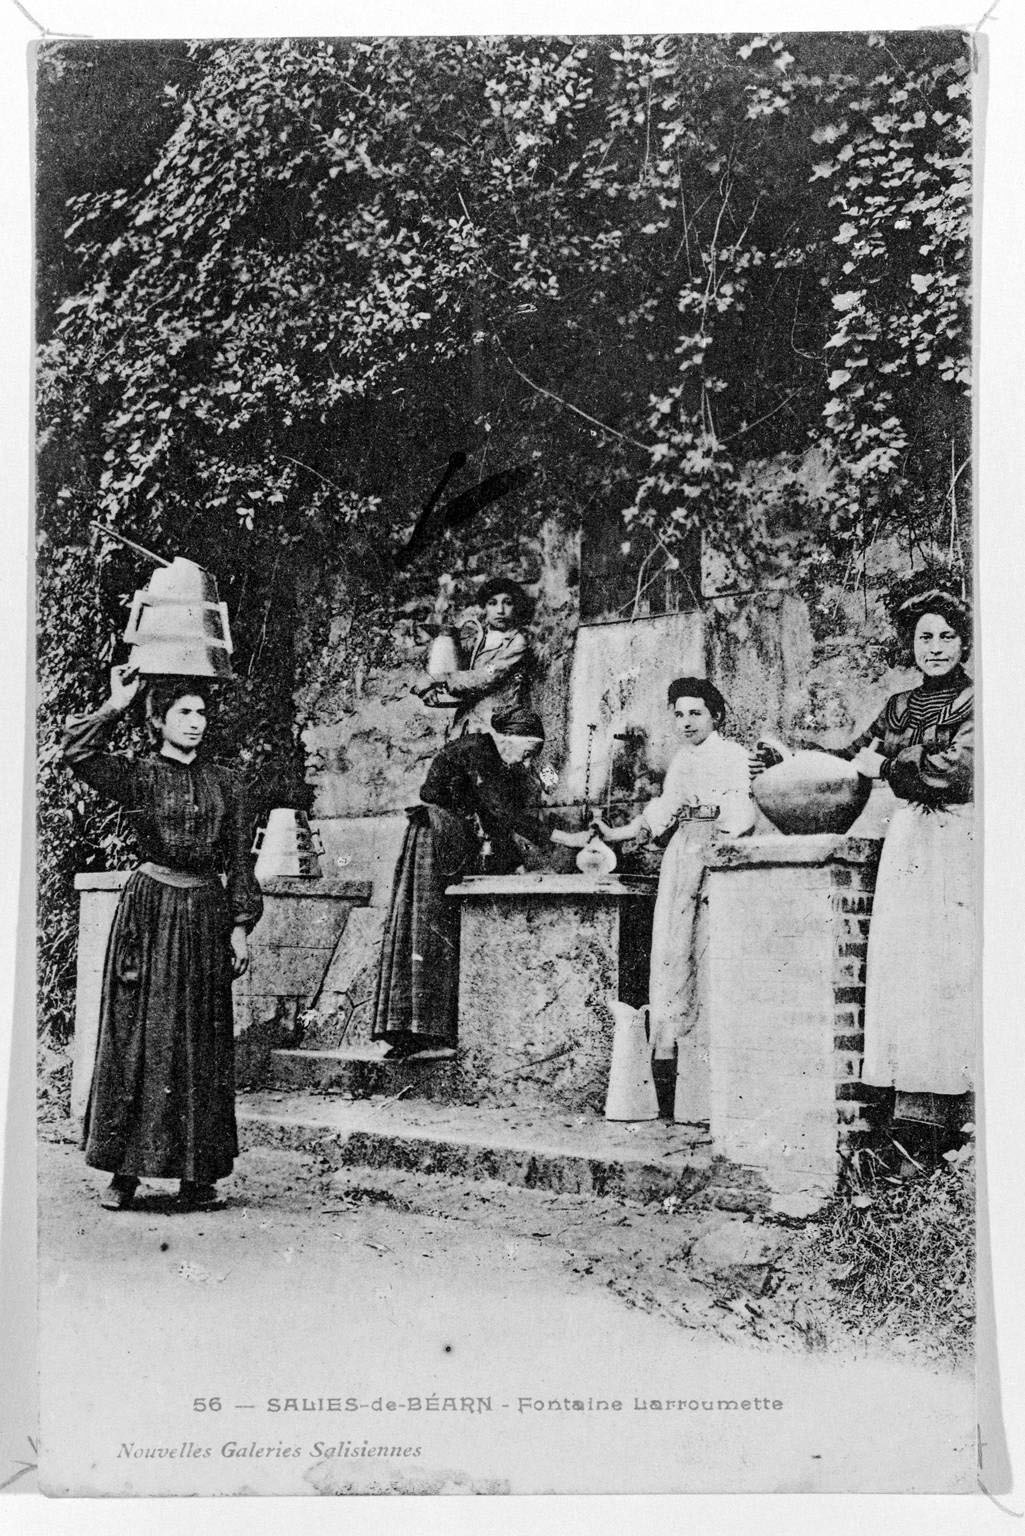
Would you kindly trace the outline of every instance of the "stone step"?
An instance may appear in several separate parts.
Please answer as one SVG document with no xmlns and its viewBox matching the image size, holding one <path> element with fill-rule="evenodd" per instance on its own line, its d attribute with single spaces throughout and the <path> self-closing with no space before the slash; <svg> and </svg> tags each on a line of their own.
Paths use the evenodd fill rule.
<svg viewBox="0 0 1025 1536">
<path fill-rule="evenodd" d="M 278 1048 L 270 1053 L 269 1082 L 276 1089 L 342 1094 L 357 1100 L 379 1097 L 425 1098 L 445 1103 L 461 1098 L 460 1068 L 455 1058 L 427 1060 L 411 1059 L 406 1061 L 386 1059 L 378 1047 L 369 1046 L 335 1050 Z"/>
<path fill-rule="evenodd" d="M 695 1205 L 750 1212 L 768 1209 L 772 1196 L 760 1173 L 713 1156 L 705 1128 L 668 1122 L 612 1123 L 588 1114 L 546 1113 L 436 1103 L 413 1098 L 357 1098 L 265 1090 L 238 1095 L 239 1130 L 244 1147 L 280 1147 L 304 1152 L 331 1167 L 395 1168 L 476 1180 L 495 1179 L 510 1185 L 633 1200 L 661 1200 L 672 1196 Z"/>
</svg>

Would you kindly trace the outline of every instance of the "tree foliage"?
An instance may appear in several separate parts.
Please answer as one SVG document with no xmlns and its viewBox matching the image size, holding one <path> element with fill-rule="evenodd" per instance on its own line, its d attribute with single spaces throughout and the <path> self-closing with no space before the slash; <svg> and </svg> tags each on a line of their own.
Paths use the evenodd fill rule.
<svg viewBox="0 0 1025 1536">
<path fill-rule="evenodd" d="M 353 601 L 381 616 L 402 606 L 418 573 L 397 575 L 390 563 L 451 451 L 465 450 L 479 478 L 517 463 L 534 468 L 528 494 L 477 517 L 475 538 L 502 517 L 579 519 L 599 503 L 652 530 L 668 561 L 694 529 L 762 580 L 781 528 L 796 530 L 802 559 L 858 562 L 873 539 L 901 529 L 911 547 L 964 560 L 968 456 L 969 55 L 959 34 L 879 36 L 397 39 L 201 43 L 155 66 L 163 87 L 115 182 L 71 186 L 65 254 L 42 282 L 68 281 L 40 353 L 39 526 L 55 558 L 42 569 L 46 599 L 58 608 L 82 598 L 71 549 L 86 551 L 104 623 L 139 579 L 138 567 L 89 529 L 97 516 L 151 548 L 189 555 L 216 572 L 237 632 L 242 679 L 222 739 L 274 799 L 301 797 L 303 772 L 293 708 L 296 616 L 310 614 L 322 575 L 348 563 Z M 57 630 L 44 667 L 44 729 L 52 731 L 81 634 Z M 41 73 L 55 103 L 80 54 L 66 43 L 41 49 Z M 134 60 L 133 90 L 146 94 L 138 54 L 112 45 L 98 62 L 109 89 Z M 430 549 L 419 567 L 443 569 L 452 551 Z"/>
<path fill-rule="evenodd" d="M 65 300 L 44 369 L 44 411 L 75 426 L 81 479 L 61 488 L 127 525 L 195 530 L 337 534 L 360 521 L 389 534 L 414 513 L 427 470 L 449 445 L 469 440 L 483 461 L 538 454 L 546 493 L 579 506 L 581 489 L 603 488 L 667 535 L 683 521 L 735 540 L 740 468 L 751 461 L 824 443 L 839 476 L 826 533 L 842 543 L 868 513 L 903 502 L 905 516 L 927 525 L 950 471 L 965 462 L 969 163 L 967 55 L 956 34 L 893 39 L 825 35 L 797 39 L 677 37 L 599 41 L 439 39 L 201 45 L 193 50 L 198 82 L 179 102 L 179 122 L 141 185 L 75 198 L 69 233 L 92 280 Z"/>
</svg>

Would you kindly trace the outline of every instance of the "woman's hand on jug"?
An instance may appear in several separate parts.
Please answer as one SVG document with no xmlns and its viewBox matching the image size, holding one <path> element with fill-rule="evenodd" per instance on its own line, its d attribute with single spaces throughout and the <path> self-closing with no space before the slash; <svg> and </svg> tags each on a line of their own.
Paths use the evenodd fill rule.
<svg viewBox="0 0 1025 1536">
<path fill-rule="evenodd" d="M 780 763 L 784 760 L 782 751 L 778 749 L 771 743 L 760 739 L 748 753 L 748 765 L 749 777 L 753 780 L 764 772 Z"/>
<path fill-rule="evenodd" d="M 879 779 L 882 766 L 886 759 L 877 749 L 879 743 L 874 741 L 871 745 L 863 748 L 851 759 L 852 766 L 864 777 L 871 779 Z"/>
<path fill-rule="evenodd" d="M 429 695 L 442 684 L 443 680 L 436 677 L 424 671 L 417 675 L 411 686 L 411 691 L 417 696 L 423 698 Z"/>
</svg>

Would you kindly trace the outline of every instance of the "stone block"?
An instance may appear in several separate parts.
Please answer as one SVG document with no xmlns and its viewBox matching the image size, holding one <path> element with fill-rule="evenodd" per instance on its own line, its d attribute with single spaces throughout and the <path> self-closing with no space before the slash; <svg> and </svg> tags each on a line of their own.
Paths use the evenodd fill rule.
<svg viewBox="0 0 1025 1536">
<path fill-rule="evenodd" d="M 371 882 L 370 902 L 371 906 L 388 908 L 394 872 L 408 823 L 406 815 L 400 811 L 389 815 L 357 816 L 332 815 L 322 817 L 317 823 L 325 851 L 321 865 L 333 875 Z M 408 801 L 412 805 L 418 798 L 418 790 Z"/>
<path fill-rule="evenodd" d="M 71 1112 L 74 1123 L 80 1124 L 87 1106 L 98 1039 L 103 974 L 107 944 L 121 890 L 129 875 L 125 870 L 113 884 L 109 875 L 79 875 L 75 881 L 79 894 L 79 922 L 76 979 L 75 1028 L 72 1071 Z"/>
<path fill-rule="evenodd" d="M 461 900 L 459 1019 L 460 1064 L 468 1080 L 477 1083 L 478 1101 L 533 1106 L 548 1104 L 603 1114 L 614 1027 L 610 1003 L 622 996 L 620 902 L 648 902 L 651 898 L 613 883 L 573 876 L 502 877 L 454 888 Z"/>
<path fill-rule="evenodd" d="M 347 920 L 352 902 L 321 897 L 312 889 L 307 895 L 265 896 L 264 916 L 254 933 L 260 935 L 261 947 L 333 948 Z"/>
<path fill-rule="evenodd" d="M 372 906 L 353 910 L 328 964 L 319 990 L 313 1001 L 313 1006 L 326 1022 L 308 1026 L 303 1042 L 311 1046 L 335 1047 L 342 1043 L 349 1047 L 369 1043 L 372 1024 L 373 1003 L 381 945 L 387 914 L 386 908 Z"/>
<path fill-rule="evenodd" d="M 711 1044 L 711 1128 L 715 1150 L 767 1170 L 801 1170 L 808 1176 L 833 1178 L 838 1165 L 839 1124 L 837 1095 L 860 1094 L 860 1041 L 864 999 L 864 962 L 877 848 L 858 839 L 824 838 L 749 839 L 712 856 L 706 882 L 711 938 L 704 958 Z M 733 928 L 732 937 L 720 938 L 721 930 Z"/>
</svg>

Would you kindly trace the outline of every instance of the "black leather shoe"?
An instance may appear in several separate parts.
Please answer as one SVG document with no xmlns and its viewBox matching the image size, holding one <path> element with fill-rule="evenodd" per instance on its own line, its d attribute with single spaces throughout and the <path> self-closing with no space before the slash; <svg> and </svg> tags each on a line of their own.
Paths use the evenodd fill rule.
<svg viewBox="0 0 1025 1536">
<path fill-rule="evenodd" d="M 219 1202 L 218 1192 L 214 1184 L 203 1184 L 182 1180 L 180 1186 L 178 1194 L 178 1202 L 181 1207 L 188 1210 L 207 1209 L 216 1206 Z"/>
<path fill-rule="evenodd" d="M 138 1184 L 138 1179 L 132 1176 L 115 1175 L 110 1184 L 100 1195 L 100 1203 L 103 1208 L 115 1211 L 128 1209 L 132 1204 Z"/>
</svg>

